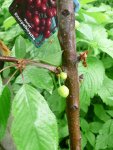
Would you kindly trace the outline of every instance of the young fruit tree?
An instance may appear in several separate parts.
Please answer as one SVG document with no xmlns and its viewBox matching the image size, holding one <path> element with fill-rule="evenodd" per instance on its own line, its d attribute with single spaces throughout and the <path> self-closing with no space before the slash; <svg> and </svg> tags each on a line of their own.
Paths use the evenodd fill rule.
<svg viewBox="0 0 113 150">
<path fill-rule="evenodd" d="M 0 59 L 1 62 L 7 62 L 14 63 L 1 69 L 1 74 L 5 70 L 15 66 L 16 71 L 14 71 L 10 78 L 6 80 L 4 78 L 3 81 L 5 84 L 1 93 L 1 106 L 7 107 L 7 111 L 2 108 L 0 115 L 1 119 L 4 123 L 4 127 L 5 129 L 7 125 L 7 121 L 9 116 L 9 112 L 11 111 L 11 116 L 14 118 L 11 120 L 12 124 L 10 129 L 11 131 L 11 135 L 16 145 L 18 150 L 36 150 L 34 149 L 54 150 L 58 149 L 57 125 L 56 120 L 46 103 L 43 97 L 38 93 L 36 89 L 27 83 L 24 83 L 24 78 L 23 71 L 28 65 L 32 65 L 40 68 L 44 68 L 54 73 L 55 76 L 58 76 L 59 87 L 57 87 L 57 91 L 60 96 L 65 99 L 66 97 L 66 111 L 68 123 L 70 144 L 70 150 L 81 150 L 80 141 L 81 137 L 80 136 L 79 113 L 79 80 L 77 66 L 78 60 L 76 51 L 75 38 L 75 20 L 74 5 L 73 1 L 63 0 L 62 1 L 58 0 L 57 3 L 57 8 L 58 30 L 58 37 L 60 44 L 62 52 L 62 66 L 57 66 L 47 64 L 42 61 L 33 60 L 29 59 L 24 59 L 20 57 L 25 54 L 25 47 L 22 45 L 23 41 L 22 37 L 16 40 L 15 49 L 15 53 L 17 57 L 10 57 L 10 50 L 6 46 L 1 40 L 1 50 L 6 53 L 1 56 Z M 39 35 L 39 30 L 44 31 L 44 37 L 47 38 L 50 36 L 51 17 L 53 17 L 53 10 L 56 16 L 56 8 L 47 8 L 45 0 L 43 3 L 39 0 L 36 0 L 36 7 L 41 8 L 41 12 L 46 13 L 48 18 L 44 18 L 40 19 L 38 14 L 34 13 L 33 21 L 35 26 L 32 25 L 35 30 L 31 32 L 34 32 L 34 37 Z M 23 81 L 23 85 L 17 93 L 16 96 L 11 89 L 11 92 L 8 87 L 12 86 L 12 78 L 18 74 L 18 70 L 20 72 Z M 25 14 L 29 21 L 32 17 L 32 13 L 28 8 Z M 33 5 L 33 1 L 28 1 L 28 5 Z M 15 97 L 11 106 L 11 97 Z M 38 79 L 30 79 L 39 81 L 38 76 L 34 76 Z M 44 26 L 49 29 L 47 30 L 41 28 L 45 28 Z M 22 9 L 19 13 L 22 15 Z M 34 72 L 31 68 L 31 73 Z M 45 73 L 48 74 L 48 73 L 45 69 Z M 17 54 L 22 52 L 24 54 Z M 53 145 L 49 143 L 54 142 Z M 14 95 L 11 96 L 10 92 Z M 20 0 L 18 3 L 21 4 Z M 40 74 L 41 69 L 38 73 Z M 6 130 L 4 129 L 3 134 Z M 19 18 L 17 14 L 15 15 Z M 38 84 L 43 84 L 39 82 Z M 2 100 L 4 96 L 4 101 Z"/>
</svg>

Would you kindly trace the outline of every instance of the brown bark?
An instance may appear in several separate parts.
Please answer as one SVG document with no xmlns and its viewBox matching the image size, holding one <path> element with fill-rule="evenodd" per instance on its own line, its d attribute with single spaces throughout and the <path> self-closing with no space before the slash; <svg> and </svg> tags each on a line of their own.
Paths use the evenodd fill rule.
<svg viewBox="0 0 113 150">
<path fill-rule="evenodd" d="M 67 99 L 67 117 L 69 130 L 70 140 L 70 149 L 73 150 L 79 150 L 81 149 L 80 142 L 81 137 L 80 136 L 79 114 L 79 80 L 77 68 L 77 56 L 75 42 L 75 18 L 74 11 L 73 0 L 58 0 L 57 6 L 58 24 L 58 29 L 59 29 L 58 33 L 58 37 L 60 42 L 61 48 L 63 51 L 63 67 L 66 72 L 67 72 L 68 76 L 66 83 L 66 84 L 69 89 L 70 93 Z"/>
</svg>

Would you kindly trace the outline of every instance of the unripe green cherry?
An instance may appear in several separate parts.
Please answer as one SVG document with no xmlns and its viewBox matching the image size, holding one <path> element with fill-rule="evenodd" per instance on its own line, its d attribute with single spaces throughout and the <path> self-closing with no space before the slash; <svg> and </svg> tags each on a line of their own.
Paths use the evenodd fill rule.
<svg viewBox="0 0 113 150">
<path fill-rule="evenodd" d="M 60 75 L 61 79 L 66 80 L 67 78 L 67 73 L 65 72 L 61 72 Z"/>
<path fill-rule="evenodd" d="M 69 95 L 69 88 L 68 90 L 67 86 L 63 85 L 59 87 L 58 90 L 59 95 L 65 98 Z"/>
</svg>

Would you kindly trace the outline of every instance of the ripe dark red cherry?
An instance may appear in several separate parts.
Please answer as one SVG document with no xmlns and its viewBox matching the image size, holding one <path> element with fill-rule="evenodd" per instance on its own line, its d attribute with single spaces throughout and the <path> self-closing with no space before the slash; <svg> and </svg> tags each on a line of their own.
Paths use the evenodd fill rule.
<svg viewBox="0 0 113 150">
<path fill-rule="evenodd" d="M 44 34 L 45 39 L 46 38 L 49 38 L 50 36 L 50 31 L 48 30 L 46 30 Z"/>
<path fill-rule="evenodd" d="M 53 15 L 56 16 L 57 14 L 56 8 L 52 8 Z"/>
<path fill-rule="evenodd" d="M 35 27 L 35 30 L 38 34 L 40 31 L 40 27 Z"/>
<path fill-rule="evenodd" d="M 33 31 L 32 32 L 32 33 L 35 38 L 39 36 L 39 34 Z"/>
<path fill-rule="evenodd" d="M 37 26 L 40 24 L 40 19 L 38 15 L 34 15 L 33 21 L 36 27 Z"/>
<path fill-rule="evenodd" d="M 42 26 L 45 26 L 46 22 L 46 19 L 44 18 L 43 17 L 40 21 Z"/>
<path fill-rule="evenodd" d="M 39 15 L 39 13 L 36 9 L 36 11 L 34 11 L 34 15 Z"/>
<path fill-rule="evenodd" d="M 47 8 L 45 4 L 43 2 L 41 5 L 41 10 L 42 12 L 46 12 Z"/>
<path fill-rule="evenodd" d="M 33 0 L 28 0 L 28 4 L 30 5 L 33 4 Z"/>
<path fill-rule="evenodd" d="M 48 10 L 47 8 L 46 14 L 47 12 L 47 16 L 51 18 L 52 17 L 54 16 L 53 13 L 52 9 L 50 7 Z"/>
<path fill-rule="evenodd" d="M 41 5 L 41 0 L 36 0 L 36 3 L 35 4 L 38 9 Z"/>
<path fill-rule="evenodd" d="M 46 25 L 49 29 L 51 26 L 51 18 L 47 18 L 46 21 Z"/>
<path fill-rule="evenodd" d="M 26 14 L 27 19 L 31 19 L 32 17 L 32 15 L 30 11 L 28 10 L 27 9 Z"/>
<path fill-rule="evenodd" d="M 45 29 L 45 26 L 41 26 L 40 28 L 40 32 L 42 32 L 43 33 Z"/>
<path fill-rule="evenodd" d="M 47 3 L 47 0 L 42 0 L 42 3 Z"/>
</svg>

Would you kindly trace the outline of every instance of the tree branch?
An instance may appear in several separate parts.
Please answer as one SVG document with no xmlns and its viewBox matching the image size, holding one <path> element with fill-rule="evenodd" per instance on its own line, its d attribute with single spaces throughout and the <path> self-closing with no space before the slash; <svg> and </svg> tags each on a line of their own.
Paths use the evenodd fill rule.
<svg viewBox="0 0 113 150">
<path fill-rule="evenodd" d="M 47 69 L 51 71 L 52 72 L 57 73 L 55 74 L 59 73 L 59 69 L 55 66 L 43 63 L 40 61 L 31 60 L 27 59 L 18 59 L 14 57 L 8 57 L 0 56 L 0 61 L 3 62 L 11 62 L 16 63 L 17 67 L 21 67 L 20 68 L 22 67 L 23 70 L 25 66 L 28 65 L 33 65 L 38 67 Z"/>
<path fill-rule="evenodd" d="M 70 139 L 70 146 L 71 150 L 79 150 L 81 149 L 80 145 L 80 141 L 81 137 L 80 134 L 79 115 L 79 80 L 77 68 L 77 62 L 74 61 L 77 60 L 77 55 L 75 45 L 75 18 L 74 11 L 73 0 L 58 0 L 57 13 L 58 17 L 58 21 L 59 25 L 58 26 L 59 30 L 58 33 L 58 37 L 60 42 L 61 48 L 63 51 L 63 67 L 64 69 L 67 73 L 68 77 L 66 83 L 66 84 L 69 89 L 70 93 L 67 99 L 67 115 L 69 131 Z"/>
</svg>

